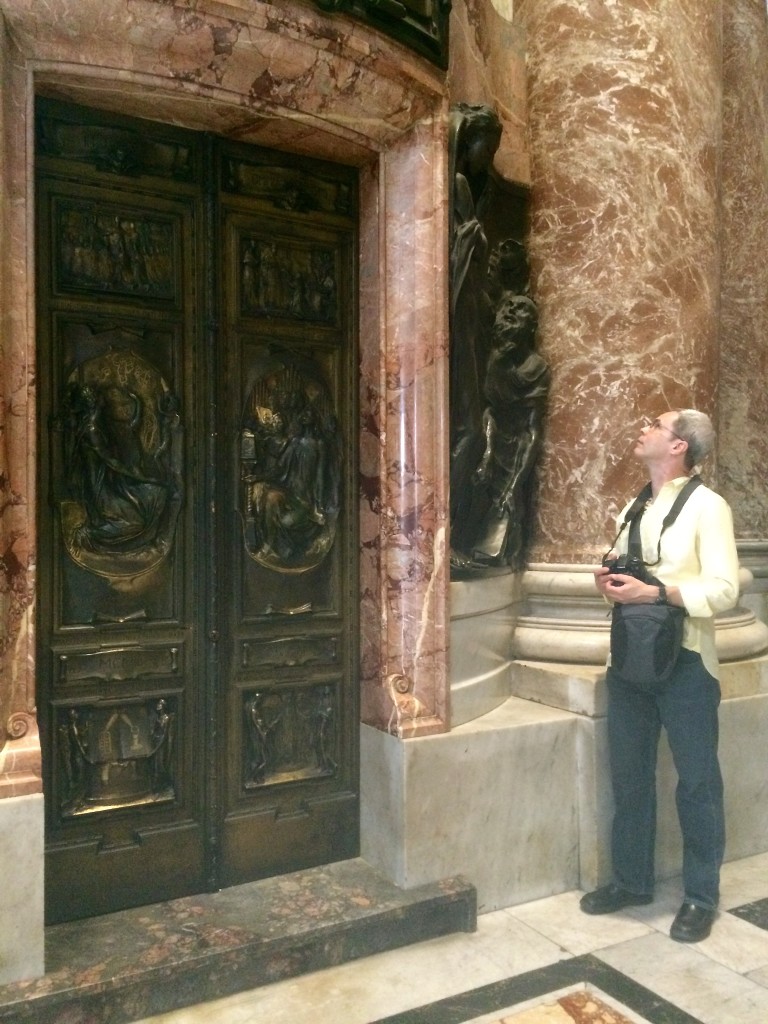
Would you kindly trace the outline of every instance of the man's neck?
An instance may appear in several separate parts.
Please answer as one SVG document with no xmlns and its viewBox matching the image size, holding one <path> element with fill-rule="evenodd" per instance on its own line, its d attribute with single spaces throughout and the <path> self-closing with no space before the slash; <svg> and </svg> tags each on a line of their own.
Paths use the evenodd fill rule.
<svg viewBox="0 0 768 1024">
<path fill-rule="evenodd" d="M 655 498 L 663 486 L 668 482 L 683 476 L 689 475 L 689 472 L 680 459 L 673 462 L 666 462 L 662 464 L 647 464 L 647 469 L 649 473 L 653 497 Z"/>
</svg>

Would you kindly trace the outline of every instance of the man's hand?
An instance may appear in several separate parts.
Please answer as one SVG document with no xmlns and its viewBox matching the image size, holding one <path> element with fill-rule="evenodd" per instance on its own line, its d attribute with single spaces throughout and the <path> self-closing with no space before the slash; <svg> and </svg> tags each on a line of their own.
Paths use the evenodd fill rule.
<svg viewBox="0 0 768 1024">
<path fill-rule="evenodd" d="M 611 573 L 607 567 L 602 567 L 594 572 L 595 584 L 600 593 L 610 601 L 623 604 L 629 604 L 654 603 L 658 596 L 659 590 L 657 586 L 644 583 L 631 576 Z"/>
</svg>

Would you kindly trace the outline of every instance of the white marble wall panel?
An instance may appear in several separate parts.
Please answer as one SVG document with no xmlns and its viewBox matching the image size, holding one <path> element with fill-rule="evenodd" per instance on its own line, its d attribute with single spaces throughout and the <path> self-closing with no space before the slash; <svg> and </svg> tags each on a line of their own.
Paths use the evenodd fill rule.
<svg viewBox="0 0 768 1024">
<path fill-rule="evenodd" d="M 43 915 L 43 796 L 37 794 L 0 800 L 0 864 L 2 868 L 2 926 L 0 930 L 0 984 L 36 977 L 43 973 L 44 957 L 43 931 L 39 925 Z"/>
<path fill-rule="evenodd" d="M 394 744 L 388 736 L 362 727 L 363 857 L 405 888 L 461 873 L 477 886 L 479 909 L 483 912 L 532 900 L 575 887 L 578 883 L 579 804 L 576 765 L 577 717 L 570 714 L 512 698 L 498 709 L 447 734 L 415 739 L 406 744 Z M 391 781 L 385 787 L 381 776 L 399 775 L 404 802 L 398 806 L 390 799 Z"/>
</svg>

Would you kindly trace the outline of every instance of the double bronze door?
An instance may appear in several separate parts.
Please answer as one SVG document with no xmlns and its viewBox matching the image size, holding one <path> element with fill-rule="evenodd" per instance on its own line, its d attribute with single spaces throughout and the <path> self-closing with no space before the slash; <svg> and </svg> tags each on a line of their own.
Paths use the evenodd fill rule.
<svg viewBox="0 0 768 1024">
<path fill-rule="evenodd" d="M 41 100 L 36 115 L 39 434 L 38 700 L 46 801 L 46 884 L 48 921 L 61 921 L 207 890 L 354 856 L 358 849 L 356 422 L 356 173 L 349 168 L 227 142 L 215 137 Z"/>
</svg>

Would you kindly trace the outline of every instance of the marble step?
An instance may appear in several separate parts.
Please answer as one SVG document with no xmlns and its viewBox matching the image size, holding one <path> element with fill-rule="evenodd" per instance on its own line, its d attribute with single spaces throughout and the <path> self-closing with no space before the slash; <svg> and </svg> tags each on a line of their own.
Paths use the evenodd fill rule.
<svg viewBox="0 0 768 1024">
<path fill-rule="evenodd" d="M 476 930 L 477 913 L 476 890 L 461 876 L 407 890 L 398 889 L 359 858 L 230 888 L 216 893 L 183 898 L 77 922 L 55 925 L 46 929 L 46 974 L 40 979 L 0 986 L 0 1021 L 41 1024 L 121 1024 L 249 989 L 452 932 Z"/>
</svg>

